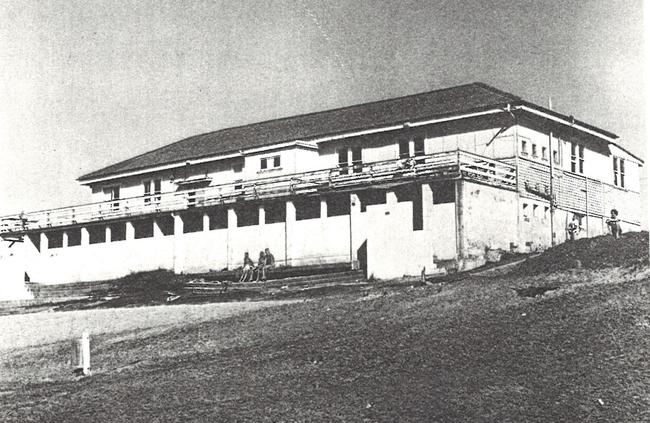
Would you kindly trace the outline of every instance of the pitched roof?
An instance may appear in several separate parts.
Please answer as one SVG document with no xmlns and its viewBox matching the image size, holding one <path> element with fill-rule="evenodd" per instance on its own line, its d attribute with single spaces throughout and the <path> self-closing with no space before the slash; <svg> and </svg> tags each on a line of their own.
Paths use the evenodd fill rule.
<svg viewBox="0 0 650 423">
<path fill-rule="evenodd" d="M 289 141 L 306 140 L 319 137 L 413 121 L 483 110 L 506 105 L 524 103 L 523 99 L 482 83 L 472 83 L 449 88 L 330 110 L 300 115 L 224 129 L 190 137 L 81 176 L 78 180 L 83 181 L 175 163 L 182 163 L 188 160 L 217 156 L 257 147 L 261 147 Z"/>
</svg>

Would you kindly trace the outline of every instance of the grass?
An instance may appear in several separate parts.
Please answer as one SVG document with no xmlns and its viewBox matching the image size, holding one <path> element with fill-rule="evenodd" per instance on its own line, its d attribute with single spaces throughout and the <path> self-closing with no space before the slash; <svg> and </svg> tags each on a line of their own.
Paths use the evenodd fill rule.
<svg viewBox="0 0 650 423">
<path fill-rule="evenodd" d="M 9 350 L 2 366 L 3 381 L 0 385 L 0 421 L 228 421 L 311 422 L 315 421 L 504 422 L 650 421 L 650 296 L 650 268 L 633 258 L 619 261 L 624 267 L 587 266 L 549 273 L 535 271 L 495 277 L 470 276 L 454 282 L 421 287 L 379 284 L 284 305 L 200 321 L 192 320 L 150 333 L 130 330 L 93 337 L 93 377 L 76 380 L 65 365 L 70 350 L 68 341 Z M 517 289 L 543 286 L 558 288 L 534 298 L 517 295 Z"/>
</svg>

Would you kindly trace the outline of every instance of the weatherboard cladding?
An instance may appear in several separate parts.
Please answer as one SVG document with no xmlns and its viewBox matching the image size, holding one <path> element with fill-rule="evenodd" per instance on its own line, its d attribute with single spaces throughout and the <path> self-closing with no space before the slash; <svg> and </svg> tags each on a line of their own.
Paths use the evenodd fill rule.
<svg viewBox="0 0 650 423">
<path fill-rule="evenodd" d="M 450 88 L 331 110 L 290 117 L 225 129 L 190 137 L 79 177 L 80 181 L 88 180 L 120 173 L 205 157 L 216 156 L 250 148 L 266 146 L 293 140 L 307 140 L 328 135 L 400 123 L 450 115 L 501 106 L 522 100 L 520 98 L 481 83 L 474 83 Z"/>
</svg>

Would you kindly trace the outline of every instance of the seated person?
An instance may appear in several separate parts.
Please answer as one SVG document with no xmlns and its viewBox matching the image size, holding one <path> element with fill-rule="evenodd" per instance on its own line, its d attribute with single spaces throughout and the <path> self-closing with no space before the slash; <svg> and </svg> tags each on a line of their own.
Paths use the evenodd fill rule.
<svg viewBox="0 0 650 423">
<path fill-rule="evenodd" d="M 265 260 L 264 264 L 261 269 L 262 273 L 262 281 L 266 281 L 267 277 L 268 270 L 275 267 L 275 260 L 273 255 L 270 251 L 268 247 L 265 250 Z M 259 278 L 259 274 L 258 272 L 258 276 Z"/>
<path fill-rule="evenodd" d="M 247 279 L 252 279 L 252 275 L 254 264 L 252 260 L 250 259 L 249 254 L 248 252 L 245 252 L 243 265 L 242 274 L 239 280 L 239 282 L 243 282 Z"/>
<path fill-rule="evenodd" d="M 255 268 L 253 274 L 256 270 L 257 274 L 256 282 L 260 282 L 260 277 L 263 272 L 266 260 L 264 251 L 260 251 L 258 262 L 257 266 Z"/>
</svg>

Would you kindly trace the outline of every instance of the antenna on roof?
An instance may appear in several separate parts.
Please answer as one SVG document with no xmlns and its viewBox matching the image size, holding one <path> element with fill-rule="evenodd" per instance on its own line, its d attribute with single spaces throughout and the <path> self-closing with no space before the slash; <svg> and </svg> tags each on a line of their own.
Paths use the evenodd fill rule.
<svg viewBox="0 0 650 423">
<path fill-rule="evenodd" d="M 550 95 L 548 98 L 548 109 L 551 110 L 552 110 L 552 100 Z"/>
</svg>

